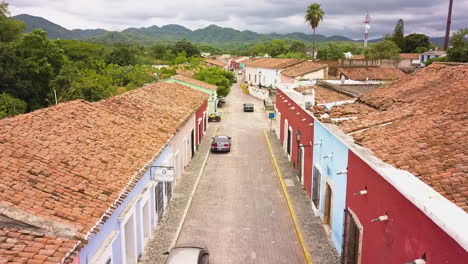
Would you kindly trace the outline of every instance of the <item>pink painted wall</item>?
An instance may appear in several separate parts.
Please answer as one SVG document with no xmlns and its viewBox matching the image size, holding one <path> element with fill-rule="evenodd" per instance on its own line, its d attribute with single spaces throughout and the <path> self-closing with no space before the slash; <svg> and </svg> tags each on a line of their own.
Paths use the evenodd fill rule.
<svg viewBox="0 0 468 264">
<path fill-rule="evenodd" d="M 284 134 L 284 123 L 287 118 L 288 124 L 292 129 L 292 136 L 291 163 L 292 161 L 297 169 L 298 146 L 297 146 L 295 134 L 299 128 L 302 134 L 301 145 L 310 145 L 310 141 L 313 141 L 313 126 L 308 126 L 306 125 L 314 122 L 313 118 L 308 114 L 298 105 L 279 89 L 277 91 L 276 105 L 277 109 L 281 114 L 280 131 L 280 140 L 283 145 L 286 136 Z M 312 163 L 313 159 L 313 151 L 312 147 L 304 147 L 304 184 L 310 199 L 311 195 Z M 288 102 L 283 102 L 286 98 Z M 294 106 L 294 110 L 289 109 Z M 284 98 L 284 99 L 280 97 L 281 94 Z M 305 118 L 305 122 L 301 120 Z M 300 115 L 297 115 L 298 111 Z"/>
<path fill-rule="evenodd" d="M 468 263 L 468 253 L 430 219 L 383 178 L 358 157 L 349 150 L 346 204 L 357 216 L 363 226 L 362 263 L 405 263 L 421 257 L 425 253 L 427 257 L 427 263 L 439 264 L 444 263 Z M 371 220 L 386 213 L 389 215 L 389 220 L 384 222 L 371 222 Z M 366 187 L 368 191 L 368 195 L 352 195 Z"/>
<path fill-rule="evenodd" d="M 284 84 L 294 84 L 294 79 L 290 77 L 286 76 L 283 74 L 281 74 L 281 83 Z"/>
</svg>

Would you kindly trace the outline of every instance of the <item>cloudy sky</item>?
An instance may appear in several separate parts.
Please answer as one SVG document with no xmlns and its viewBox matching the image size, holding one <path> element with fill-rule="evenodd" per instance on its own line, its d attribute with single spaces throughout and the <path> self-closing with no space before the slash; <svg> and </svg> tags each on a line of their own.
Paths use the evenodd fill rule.
<svg viewBox="0 0 468 264">
<path fill-rule="evenodd" d="M 279 33 L 302 32 L 311 33 L 310 29 L 304 21 L 304 13 L 308 4 L 313 1 L 294 0 L 141 0 L 9 0 L 11 15 L 26 14 L 43 17 L 69 29 L 75 29 L 102 28 L 108 30 L 122 30 L 129 27 L 147 27 L 153 25 L 180 24 L 192 30 L 205 27 L 211 24 L 242 30 L 250 30 L 262 33 L 268 33 L 275 32 Z M 316 0 L 321 4 L 325 14 L 324 20 L 319 26 L 317 33 L 327 35 L 341 35 L 356 39 L 362 38 L 363 22 L 367 11 L 372 16 L 371 38 L 377 38 L 386 33 L 391 33 L 397 20 L 401 17 L 405 22 L 405 33 L 423 33 L 433 36 L 444 36 L 449 0 Z M 468 26 L 468 0 L 454 0 L 452 23 L 452 31 Z"/>
</svg>

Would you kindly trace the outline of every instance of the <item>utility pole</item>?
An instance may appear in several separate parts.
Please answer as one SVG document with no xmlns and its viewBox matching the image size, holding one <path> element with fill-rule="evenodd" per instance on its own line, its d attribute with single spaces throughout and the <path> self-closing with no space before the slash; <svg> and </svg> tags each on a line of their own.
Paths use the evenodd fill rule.
<svg viewBox="0 0 468 264">
<path fill-rule="evenodd" d="M 449 0 L 449 9 L 448 13 L 446 29 L 446 33 L 444 45 L 444 50 L 447 50 L 448 48 L 449 40 L 450 36 L 450 32 L 451 20 L 452 10 L 453 0 Z"/>
</svg>

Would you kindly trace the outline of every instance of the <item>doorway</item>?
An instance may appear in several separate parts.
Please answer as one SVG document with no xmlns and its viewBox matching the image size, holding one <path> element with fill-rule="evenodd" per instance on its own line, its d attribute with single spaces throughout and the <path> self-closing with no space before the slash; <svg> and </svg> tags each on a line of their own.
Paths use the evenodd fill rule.
<svg viewBox="0 0 468 264">
<path fill-rule="evenodd" d="M 323 224 L 328 225 L 331 229 L 332 223 L 332 201 L 333 195 L 332 190 L 328 182 L 326 182 L 325 185 L 325 194 L 324 209 Z"/>
<path fill-rule="evenodd" d="M 194 129 L 192 129 L 191 134 L 191 157 L 193 157 L 195 153 L 195 136 Z"/>
<path fill-rule="evenodd" d="M 124 226 L 125 250 L 125 259 L 127 264 L 133 264 L 137 262 L 136 249 L 135 225 L 134 220 L 135 222 L 134 216 L 133 214 L 127 221 Z"/>
<path fill-rule="evenodd" d="M 158 224 L 159 223 L 162 217 L 164 210 L 164 197 L 163 186 L 162 182 L 157 182 L 155 188 L 155 208 L 157 220 Z"/>
<path fill-rule="evenodd" d="M 359 264 L 361 261 L 361 254 L 362 244 L 363 228 L 358 219 L 356 215 L 349 209 L 345 209 L 345 221 L 344 240 L 343 249 L 342 264 Z"/>
<path fill-rule="evenodd" d="M 288 129 L 287 132 L 287 150 L 288 156 L 291 156 L 292 141 L 291 136 L 292 132 L 291 129 Z"/>
<path fill-rule="evenodd" d="M 320 207 L 320 196 L 321 176 L 321 172 L 317 166 L 314 166 L 313 170 L 312 189 L 312 201 L 316 209 L 319 209 Z"/>
<path fill-rule="evenodd" d="M 298 155 L 298 159 L 297 163 L 298 173 L 299 181 L 303 183 L 303 167 L 304 153 L 304 149 L 303 147 L 299 147 L 298 150 L 299 151 Z"/>
</svg>

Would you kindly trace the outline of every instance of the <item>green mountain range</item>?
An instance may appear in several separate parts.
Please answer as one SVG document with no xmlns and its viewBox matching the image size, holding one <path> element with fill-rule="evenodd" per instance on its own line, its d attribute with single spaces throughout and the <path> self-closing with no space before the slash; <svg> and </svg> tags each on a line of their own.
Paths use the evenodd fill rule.
<svg viewBox="0 0 468 264">
<path fill-rule="evenodd" d="M 179 40 L 184 38 L 190 41 L 197 43 L 215 44 L 250 43 L 268 41 L 275 39 L 284 39 L 299 40 L 305 42 L 311 42 L 313 36 L 302 33 L 276 34 L 260 34 L 249 30 L 241 31 L 230 28 L 223 28 L 215 25 L 211 25 L 203 29 L 191 30 L 179 25 L 167 25 L 160 27 L 156 26 L 137 28 L 129 28 L 120 32 L 114 31 L 107 31 L 103 29 L 81 29 L 69 30 L 46 19 L 25 14 L 13 17 L 26 23 L 26 33 L 36 29 L 42 29 L 48 32 L 49 39 L 77 39 L 109 44 L 116 43 L 135 43 L 152 44 Z M 316 35 L 317 41 L 354 41 L 344 36 L 333 36 L 327 37 L 323 35 Z"/>
</svg>

